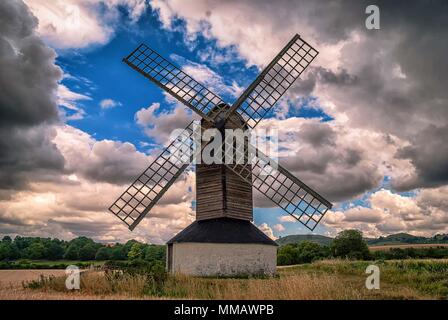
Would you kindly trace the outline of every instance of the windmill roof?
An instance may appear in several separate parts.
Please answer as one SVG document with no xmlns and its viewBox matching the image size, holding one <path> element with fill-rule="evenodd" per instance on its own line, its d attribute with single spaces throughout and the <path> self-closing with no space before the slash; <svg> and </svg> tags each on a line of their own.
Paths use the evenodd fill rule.
<svg viewBox="0 0 448 320">
<path fill-rule="evenodd" d="M 204 243 L 239 243 L 264 244 L 278 246 L 275 242 L 267 236 L 252 223 L 246 220 L 227 218 L 217 218 L 215 219 L 211 219 L 195 221 L 167 242 L 167 244 L 187 242 Z"/>
</svg>

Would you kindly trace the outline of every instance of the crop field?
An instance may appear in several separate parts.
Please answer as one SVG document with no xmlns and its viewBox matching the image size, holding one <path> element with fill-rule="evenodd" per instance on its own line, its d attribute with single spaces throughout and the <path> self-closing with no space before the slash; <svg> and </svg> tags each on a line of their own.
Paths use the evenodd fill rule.
<svg viewBox="0 0 448 320">
<path fill-rule="evenodd" d="M 388 250 L 396 248 L 402 249 L 411 248 L 427 248 L 444 247 L 448 247 L 448 244 L 397 244 L 395 245 L 387 245 L 369 246 L 369 250 L 372 251 Z"/>
<path fill-rule="evenodd" d="M 63 270 L 24 270 L 0 272 L 0 299 L 7 299 L 448 299 L 448 260 L 413 260 L 377 262 L 334 260 L 327 260 L 313 263 L 280 268 L 276 277 L 268 278 L 206 278 L 121 272 L 87 271 L 81 274 L 81 290 L 69 292 L 65 289 L 65 278 Z M 381 273 L 380 290 L 369 290 L 365 288 L 365 268 L 372 263 L 378 265 Z"/>
</svg>

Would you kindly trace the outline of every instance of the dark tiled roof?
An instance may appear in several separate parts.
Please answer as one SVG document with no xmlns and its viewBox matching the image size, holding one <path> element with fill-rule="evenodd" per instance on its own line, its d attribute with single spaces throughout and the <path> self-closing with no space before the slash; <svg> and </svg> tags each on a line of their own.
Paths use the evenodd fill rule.
<svg viewBox="0 0 448 320">
<path fill-rule="evenodd" d="M 277 244 L 249 221 L 237 219 L 225 218 L 215 218 L 217 219 L 212 219 L 196 221 L 194 222 L 167 242 L 168 244 L 184 242 L 209 243 L 243 243 L 264 244 L 277 246 Z"/>
</svg>

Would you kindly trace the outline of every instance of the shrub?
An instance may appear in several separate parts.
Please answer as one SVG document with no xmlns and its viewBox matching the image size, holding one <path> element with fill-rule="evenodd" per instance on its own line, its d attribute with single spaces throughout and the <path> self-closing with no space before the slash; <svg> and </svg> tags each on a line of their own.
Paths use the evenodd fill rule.
<svg viewBox="0 0 448 320">
<path fill-rule="evenodd" d="M 355 230 L 345 230 L 340 232 L 336 238 L 332 242 L 330 246 L 332 255 L 336 257 L 361 260 L 362 259 L 369 259 L 370 255 L 369 250 L 367 244 L 363 239 L 361 231 Z"/>
<path fill-rule="evenodd" d="M 278 251 L 277 262 L 278 265 L 290 265 L 295 264 L 310 263 L 314 261 L 326 258 L 330 256 L 330 251 L 328 247 L 320 245 L 316 243 L 308 241 L 304 241 L 297 244 L 288 244 L 280 247 Z"/>
</svg>

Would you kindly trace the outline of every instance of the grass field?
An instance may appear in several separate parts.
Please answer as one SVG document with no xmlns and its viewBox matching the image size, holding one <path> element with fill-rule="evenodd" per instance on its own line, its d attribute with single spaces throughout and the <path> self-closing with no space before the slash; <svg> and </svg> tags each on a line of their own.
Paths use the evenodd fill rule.
<svg viewBox="0 0 448 320">
<path fill-rule="evenodd" d="M 366 290 L 365 285 L 366 276 L 365 269 L 371 262 L 330 260 L 308 264 L 279 268 L 277 277 L 269 278 L 236 279 L 200 278 L 181 276 L 170 276 L 163 281 L 153 281 L 142 275 L 107 275 L 103 272 L 84 272 L 81 278 L 81 290 L 76 292 L 67 292 L 65 288 L 65 277 L 59 274 L 33 282 L 33 289 L 23 287 L 21 277 L 29 281 L 29 273 L 33 272 L 36 279 L 37 273 L 31 270 L 19 270 L 25 274 L 17 277 L 16 283 L 6 285 L 2 279 L 11 276 L 0 272 L 0 299 L 167 299 L 316 299 L 448 299 L 448 260 L 412 260 L 376 262 L 381 272 L 381 290 Z"/>
</svg>

